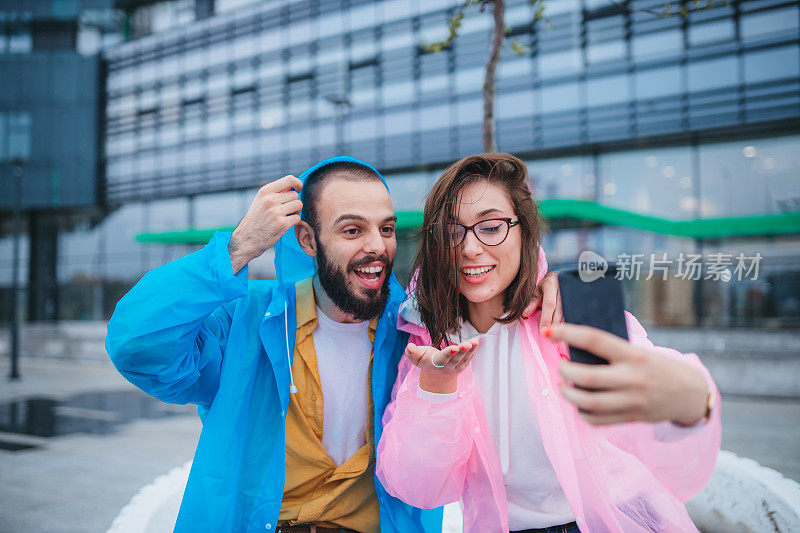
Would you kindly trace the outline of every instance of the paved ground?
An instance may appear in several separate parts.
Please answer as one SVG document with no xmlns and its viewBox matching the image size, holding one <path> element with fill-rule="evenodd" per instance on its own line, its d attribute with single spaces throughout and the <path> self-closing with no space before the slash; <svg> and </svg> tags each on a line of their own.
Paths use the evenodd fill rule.
<svg viewBox="0 0 800 533">
<path fill-rule="evenodd" d="M 58 437 L 22 437 L 8 432 L 0 434 L 0 440 L 41 444 L 38 448 L 13 452 L 0 449 L 0 531 L 9 533 L 22 532 L 104 532 L 132 496 L 156 477 L 183 463 L 192 457 L 201 426 L 192 406 L 169 406 L 169 416 L 152 419 L 143 419 L 120 425 L 107 434 L 74 433 Z M 15 382 L 0 381 L 0 402 L 33 396 L 46 395 L 63 399 L 85 391 L 134 391 L 144 396 L 120 377 L 110 363 L 103 364 L 27 360 L 23 362 L 23 380 Z"/>
<path fill-rule="evenodd" d="M 143 411 L 159 418 L 137 420 L 127 423 L 101 426 L 101 434 L 74 433 L 53 437 L 24 437 L 10 432 L 0 433 L 0 442 L 31 443 L 39 446 L 21 451 L 0 450 L 0 531 L 12 533 L 21 532 L 104 532 L 119 511 L 139 489 L 160 475 L 190 459 L 196 445 L 200 425 L 191 407 L 171 407 L 156 413 Z M 723 401 L 723 448 L 754 459 L 795 479 L 800 479 L 800 400 L 785 400 L 739 397 L 725 397 Z M 130 391 L 135 390 L 120 377 L 109 363 L 77 363 L 28 359 L 22 365 L 23 380 L 15 382 L 0 381 L 0 404 L 41 395 L 66 399 L 84 392 L 117 391 L 127 403 L 134 403 Z M 63 413 L 103 419 L 104 415 L 91 408 L 62 409 Z M 0 421 L 9 414 L 0 407 Z M 4 375 L 6 359 L 0 359 L 2 371 Z"/>
<path fill-rule="evenodd" d="M 723 396 L 722 425 L 722 448 L 733 452 L 738 455 L 754 459 L 763 465 L 774 469 L 788 477 L 800 482 L 800 399 L 751 398 L 739 396 Z"/>
</svg>

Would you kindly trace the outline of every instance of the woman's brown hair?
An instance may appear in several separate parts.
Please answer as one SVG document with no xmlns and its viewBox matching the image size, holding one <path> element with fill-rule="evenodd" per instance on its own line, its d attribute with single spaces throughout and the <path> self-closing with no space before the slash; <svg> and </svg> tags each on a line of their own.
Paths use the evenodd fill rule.
<svg viewBox="0 0 800 533">
<path fill-rule="evenodd" d="M 508 153 L 488 153 L 465 157 L 449 166 L 434 185 L 426 199 L 421 237 L 412 272 L 416 274 L 414 292 L 422 319 L 431 336 L 433 346 L 441 347 L 447 343 L 447 334 L 457 331 L 461 319 L 468 319 L 466 298 L 458 292 L 457 248 L 451 247 L 447 224 L 457 222 L 457 211 L 461 192 L 468 184 L 481 181 L 501 185 L 508 193 L 522 232 L 522 247 L 519 271 L 504 293 L 505 317 L 495 319 L 505 324 L 518 320 L 536 292 L 539 241 L 544 226 L 527 184 L 527 167 L 523 161 Z"/>
</svg>

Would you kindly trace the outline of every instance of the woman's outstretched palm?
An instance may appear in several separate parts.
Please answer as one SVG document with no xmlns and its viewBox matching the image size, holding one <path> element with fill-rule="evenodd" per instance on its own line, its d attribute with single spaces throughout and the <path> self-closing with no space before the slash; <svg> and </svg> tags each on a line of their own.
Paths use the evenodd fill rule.
<svg viewBox="0 0 800 533">
<path fill-rule="evenodd" d="M 456 391 L 457 377 L 469 364 L 479 343 L 479 338 L 475 337 L 447 347 L 441 351 L 431 346 L 418 346 L 412 342 L 407 345 L 404 355 L 416 366 L 420 368 L 420 387 L 429 392 L 442 393 L 450 393 Z"/>
</svg>

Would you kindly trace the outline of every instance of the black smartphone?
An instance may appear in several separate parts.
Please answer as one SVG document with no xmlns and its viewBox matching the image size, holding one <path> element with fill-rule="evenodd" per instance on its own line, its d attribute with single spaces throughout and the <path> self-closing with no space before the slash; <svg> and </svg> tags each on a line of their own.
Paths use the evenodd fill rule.
<svg viewBox="0 0 800 533">
<path fill-rule="evenodd" d="M 627 327 L 624 312 L 624 297 L 621 281 L 616 278 L 617 268 L 610 264 L 605 273 L 581 271 L 575 268 L 557 272 L 564 319 L 568 323 L 590 326 L 605 330 L 622 338 L 628 340 Z M 606 360 L 590 352 L 573 346 L 569 346 L 570 359 L 575 362 L 590 364 L 608 364 Z"/>
</svg>

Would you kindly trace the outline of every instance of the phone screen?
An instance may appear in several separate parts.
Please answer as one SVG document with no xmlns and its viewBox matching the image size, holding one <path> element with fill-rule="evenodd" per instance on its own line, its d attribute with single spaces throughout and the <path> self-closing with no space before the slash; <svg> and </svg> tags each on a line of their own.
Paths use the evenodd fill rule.
<svg viewBox="0 0 800 533">
<path fill-rule="evenodd" d="M 616 278 L 616 268 L 610 265 L 605 274 L 592 281 L 583 281 L 577 268 L 558 272 L 558 278 L 564 318 L 567 323 L 591 326 L 607 331 L 624 339 L 628 339 L 624 310 L 624 299 L 621 281 Z M 589 364 L 607 364 L 606 360 L 583 349 L 569 346 L 571 361 Z"/>
</svg>

